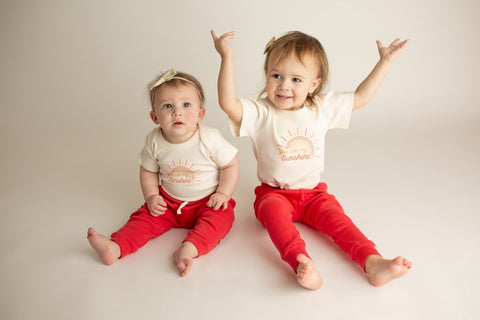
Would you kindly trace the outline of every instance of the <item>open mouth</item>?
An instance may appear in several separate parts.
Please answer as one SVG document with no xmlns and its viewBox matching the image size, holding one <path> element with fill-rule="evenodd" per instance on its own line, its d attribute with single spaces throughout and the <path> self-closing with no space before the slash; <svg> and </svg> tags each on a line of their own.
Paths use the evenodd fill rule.
<svg viewBox="0 0 480 320">
<path fill-rule="evenodd" d="M 180 126 L 184 124 L 184 123 L 180 121 L 177 121 L 172 124 L 175 126 Z"/>
<path fill-rule="evenodd" d="M 287 100 L 291 98 L 292 97 L 280 95 L 277 94 L 276 97 L 281 100 Z"/>
</svg>

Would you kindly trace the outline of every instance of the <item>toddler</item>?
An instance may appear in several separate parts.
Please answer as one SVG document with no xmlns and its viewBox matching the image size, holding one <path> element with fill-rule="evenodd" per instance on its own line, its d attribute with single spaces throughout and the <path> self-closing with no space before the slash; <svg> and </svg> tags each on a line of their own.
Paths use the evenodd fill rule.
<svg viewBox="0 0 480 320">
<path fill-rule="evenodd" d="M 257 162 L 257 176 L 261 183 L 255 190 L 256 197 L 254 207 L 256 216 L 265 228 L 282 257 L 292 268 L 300 285 L 313 290 L 321 287 L 322 279 L 317 271 L 293 222 L 302 222 L 326 234 L 363 269 L 370 283 L 375 286 L 380 286 L 407 273 L 413 263 L 402 257 L 390 260 L 382 258 L 371 241 L 367 239 L 346 215 L 334 196 L 327 192 L 327 185 L 320 180 L 324 167 L 324 141 L 327 130 L 334 128 L 347 128 L 352 111 L 364 106 L 374 95 L 394 61 L 409 41 L 396 39 L 386 48 L 377 40 L 380 58 L 373 70 L 354 92 L 322 92 L 328 79 L 328 62 L 324 49 L 318 40 L 301 32 L 289 32 L 277 40 L 273 39 L 266 45 L 264 70 L 266 77 L 265 89 L 257 99 L 237 99 L 235 84 L 233 49 L 229 41 L 234 37 L 233 31 L 218 37 L 211 31 L 215 47 L 221 57 L 221 63 L 218 80 L 219 104 L 229 117 L 232 130 L 235 136 L 247 136 L 251 138 L 254 152 Z"/>
<path fill-rule="evenodd" d="M 98 233 L 91 227 L 88 231 L 88 240 L 104 264 L 113 264 L 116 260 L 136 251 L 151 239 L 160 235 L 174 227 L 191 229 L 182 243 L 173 255 L 174 260 L 181 276 L 187 275 L 193 263 L 192 259 L 207 253 L 214 248 L 229 231 L 233 225 L 235 201 L 231 197 L 237 184 L 239 175 L 239 163 L 236 155 L 237 149 L 227 142 L 216 129 L 199 124 L 205 114 L 203 88 L 196 78 L 186 73 L 176 72 L 173 68 L 150 83 L 149 88 L 151 108 L 150 117 L 157 126 L 147 135 L 144 148 L 139 155 L 140 169 L 140 181 L 145 204 L 131 215 L 127 223 L 119 230 L 111 235 L 110 239 Z"/>
</svg>

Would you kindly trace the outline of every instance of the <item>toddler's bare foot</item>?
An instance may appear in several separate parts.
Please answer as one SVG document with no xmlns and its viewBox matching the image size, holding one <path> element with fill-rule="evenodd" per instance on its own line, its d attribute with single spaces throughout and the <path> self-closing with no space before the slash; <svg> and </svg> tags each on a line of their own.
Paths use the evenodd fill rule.
<svg viewBox="0 0 480 320">
<path fill-rule="evenodd" d="M 121 253 L 119 245 L 115 242 L 98 233 L 92 228 L 90 227 L 88 231 L 87 239 L 92 247 L 96 252 L 104 264 L 109 265 L 113 264 L 116 260 L 120 257 Z"/>
<path fill-rule="evenodd" d="M 296 270 L 297 274 L 297 280 L 300 285 L 308 289 L 315 290 L 319 289 L 322 285 L 323 282 L 322 279 L 316 270 L 314 266 L 313 261 L 303 254 L 297 255 L 297 260 L 299 263 Z"/>
<path fill-rule="evenodd" d="M 186 276 L 190 271 L 193 264 L 193 258 L 198 257 L 198 251 L 196 247 L 190 241 L 185 241 L 175 252 L 173 255 L 174 260 L 179 271 L 182 277 Z"/>
<path fill-rule="evenodd" d="M 394 259 L 390 260 L 384 259 L 377 255 L 372 255 L 368 257 L 365 266 L 365 268 L 369 282 L 374 286 L 382 286 L 393 280 L 402 276 L 406 274 L 412 266 L 412 262 L 400 256 Z"/>
</svg>

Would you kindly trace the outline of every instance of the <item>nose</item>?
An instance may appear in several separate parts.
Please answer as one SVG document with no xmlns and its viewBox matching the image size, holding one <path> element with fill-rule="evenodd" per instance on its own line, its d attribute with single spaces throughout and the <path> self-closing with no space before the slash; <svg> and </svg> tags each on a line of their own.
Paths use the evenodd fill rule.
<svg viewBox="0 0 480 320">
<path fill-rule="evenodd" d="M 285 80 L 281 80 L 278 84 L 278 88 L 282 90 L 287 90 L 288 88 L 287 81 Z"/>
<path fill-rule="evenodd" d="M 181 116 L 182 114 L 182 108 L 180 107 L 175 106 L 174 108 L 173 106 L 172 115 L 175 116 Z"/>
</svg>

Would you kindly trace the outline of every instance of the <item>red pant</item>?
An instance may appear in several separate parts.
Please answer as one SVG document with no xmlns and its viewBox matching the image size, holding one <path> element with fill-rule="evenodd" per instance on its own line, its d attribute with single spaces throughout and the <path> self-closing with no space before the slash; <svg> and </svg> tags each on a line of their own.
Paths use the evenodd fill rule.
<svg viewBox="0 0 480 320">
<path fill-rule="evenodd" d="M 254 205 L 256 216 L 267 230 L 274 244 L 280 252 L 282 258 L 296 271 L 298 264 L 296 257 L 302 253 L 309 256 L 305 248 L 305 242 L 301 239 L 300 235 L 293 222 L 302 222 L 320 231 L 333 239 L 336 244 L 358 264 L 364 269 L 366 259 L 373 254 L 379 254 L 374 243 L 367 239 L 344 212 L 343 209 L 334 196 L 327 193 L 327 187 L 326 183 L 321 183 L 313 189 L 305 189 L 283 190 L 263 184 L 255 189 L 256 199 Z"/>
<path fill-rule="evenodd" d="M 235 201 L 231 199 L 226 210 L 220 209 L 216 211 L 206 205 L 210 195 L 204 198 L 199 200 L 188 202 L 188 204 L 181 209 L 181 214 L 177 214 L 177 210 L 183 202 L 175 199 L 166 194 L 160 187 L 160 194 L 164 199 L 167 204 L 167 211 L 162 215 L 155 217 L 151 215 L 146 203 L 131 215 L 127 223 L 119 230 L 111 235 L 111 240 L 116 242 L 121 247 L 121 258 L 136 251 L 151 239 L 156 237 L 173 228 L 185 228 L 192 229 L 188 233 L 184 241 L 189 241 L 194 244 L 198 251 L 198 256 L 205 254 L 212 250 L 219 242 L 228 233 L 232 226 L 234 219 L 234 213 Z"/>
</svg>

